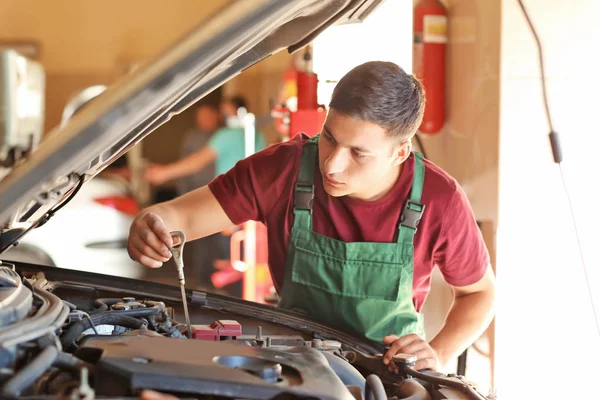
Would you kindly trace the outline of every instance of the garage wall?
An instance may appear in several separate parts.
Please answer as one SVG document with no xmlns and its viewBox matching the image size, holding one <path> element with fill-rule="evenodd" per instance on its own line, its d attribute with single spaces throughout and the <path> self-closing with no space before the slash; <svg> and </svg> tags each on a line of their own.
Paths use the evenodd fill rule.
<svg viewBox="0 0 600 400">
<path fill-rule="evenodd" d="M 600 337 L 587 285 L 592 291 L 596 312 L 600 311 L 600 265 L 597 254 L 600 221 L 597 154 L 600 143 L 597 126 L 600 60 L 595 55 L 595 46 L 600 40 L 597 24 L 600 3 L 593 0 L 553 0 L 551 8 L 545 0 L 523 0 L 542 43 L 546 71 L 548 102 L 554 130 L 559 133 L 562 144 L 564 178 L 569 190 L 571 204 L 565 193 L 561 172 L 553 160 L 548 135 L 550 128 L 545 114 L 537 47 L 517 0 L 502 0 L 502 86 L 500 160 L 500 220 L 498 228 L 498 308 L 497 327 L 499 396 L 503 398 L 550 398 L 557 399 L 594 397 L 592 391 L 597 378 Z M 554 364 L 561 349 L 568 349 L 568 362 L 577 378 L 572 384 L 561 384 L 548 376 L 549 366 Z M 571 217 L 571 206 L 577 223 L 587 271 L 583 268 Z M 529 366 L 525 381 L 516 378 L 515 366 Z"/>
<path fill-rule="evenodd" d="M 429 158 L 456 178 L 466 192 L 473 207 L 477 219 L 498 222 L 498 153 L 500 122 L 500 22 L 501 3 L 482 0 L 444 0 L 449 14 L 449 43 L 447 49 L 447 84 L 446 88 L 447 102 L 447 121 L 442 131 L 435 135 L 422 135 L 423 144 Z"/>
<path fill-rule="evenodd" d="M 3 0 L 0 4 L 0 42 L 31 41 L 39 45 L 41 62 L 47 73 L 46 132 L 59 122 L 62 109 L 68 98 L 75 92 L 85 86 L 101 83 L 110 83 L 123 74 L 130 64 L 145 60 L 155 55 L 187 31 L 229 1 L 225 0 L 207 2 L 176 0 L 166 3 L 155 0 L 136 0 L 126 1 L 110 0 L 99 2 L 71 0 L 38 1 L 31 0 Z"/>
</svg>

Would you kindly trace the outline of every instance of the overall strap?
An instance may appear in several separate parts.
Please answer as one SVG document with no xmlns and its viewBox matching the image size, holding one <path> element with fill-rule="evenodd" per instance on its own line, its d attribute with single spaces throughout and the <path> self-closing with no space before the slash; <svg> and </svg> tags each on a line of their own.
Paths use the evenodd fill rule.
<svg viewBox="0 0 600 400">
<path fill-rule="evenodd" d="M 312 229 L 312 209 L 314 197 L 314 171 L 317 158 L 318 142 L 318 135 L 308 140 L 303 146 L 297 180 L 295 185 L 294 202 L 294 226 L 301 227 L 310 230 Z"/>
<path fill-rule="evenodd" d="M 417 230 L 418 223 L 422 217 L 425 207 L 421 200 L 424 182 L 425 169 L 423 161 L 423 155 L 418 152 L 414 152 L 415 159 L 414 172 L 410 195 L 405 204 L 400 219 L 398 238 L 398 243 L 412 244 L 414 236 Z"/>
</svg>

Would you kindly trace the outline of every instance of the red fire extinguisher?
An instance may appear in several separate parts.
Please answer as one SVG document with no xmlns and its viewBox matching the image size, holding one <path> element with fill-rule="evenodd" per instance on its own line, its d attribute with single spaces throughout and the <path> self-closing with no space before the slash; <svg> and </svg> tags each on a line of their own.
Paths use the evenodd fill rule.
<svg viewBox="0 0 600 400">
<path fill-rule="evenodd" d="M 447 18 L 447 10 L 439 0 L 420 0 L 414 7 L 413 16 L 413 73 L 422 83 L 426 92 L 426 106 L 423 121 L 419 129 L 421 133 L 430 134 L 438 133 L 443 127 L 445 120 L 445 92 L 446 48 L 448 39 Z"/>
</svg>

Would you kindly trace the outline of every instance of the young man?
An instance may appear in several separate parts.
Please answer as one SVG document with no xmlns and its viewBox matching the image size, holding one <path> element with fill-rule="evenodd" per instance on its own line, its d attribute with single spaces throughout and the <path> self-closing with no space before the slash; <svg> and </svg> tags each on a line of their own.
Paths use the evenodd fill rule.
<svg viewBox="0 0 600 400">
<path fill-rule="evenodd" d="M 411 151 L 411 141 L 421 122 L 425 105 L 425 96 L 421 83 L 393 63 L 369 62 L 355 68 L 339 81 L 333 93 L 329 112 L 321 134 L 313 140 L 299 134 L 289 141 L 272 146 L 238 163 L 227 173 L 218 177 L 207 186 L 175 200 L 153 206 L 141 212 L 132 225 L 128 249 L 132 258 L 149 267 L 159 267 L 170 257 L 168 247 L 172 245 L 171 230 L 183 230 L 189 238 L 201 237 L 250 219 L 264 222 L 268 226 L 270 270 L 280 296 L 280 307 L 304 313 L 312 319 L 390 346 L 383 360 L 393 371 L 392 355 L 410 352 L 418 357 L 416 368 L 437 368 L 457 356 L 486 330 L 493 313 L 494 279 L 489 266 L 489 257 L 466 196 L 455 180 L 438 167 Z M 420 310 L 428 293 L 433 265 L 437 265 L 454 291 L 454 301 L 443 328 L 430 342 L 425 340 Z"/>
</svg>

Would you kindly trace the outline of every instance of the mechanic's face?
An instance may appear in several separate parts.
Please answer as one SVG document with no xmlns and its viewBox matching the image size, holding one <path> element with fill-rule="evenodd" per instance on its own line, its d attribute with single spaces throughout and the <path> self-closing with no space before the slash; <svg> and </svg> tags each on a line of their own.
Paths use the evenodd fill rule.
<svg viewBox="0 0 600 400">
<path fill-rule="evenodd" d="M 389 191 L 398 178 L 401 165 L 409 155 L 411 150 L 410 141 L 400 143 L 388 136 L 385 129 L 373 123 L 353 118 L 337 113 L 334 109 L 330 109 L 319 140 L 319 164 L 322 175 L 324 188 L 329 195 L 336 197 L 347 195 L 353 198 L 370 201 L 380 198 Z"/>
<path fill-rule="evenodd" d="M 213 132 L 217 130 L 219 123 L 219 114 L 218 110 L 214 107 L 206 106 L 202 106 L 198 108 L 196 115 L 196 121 L 197 125 L 202 131 L 209 132 Z"/>
</svg>

